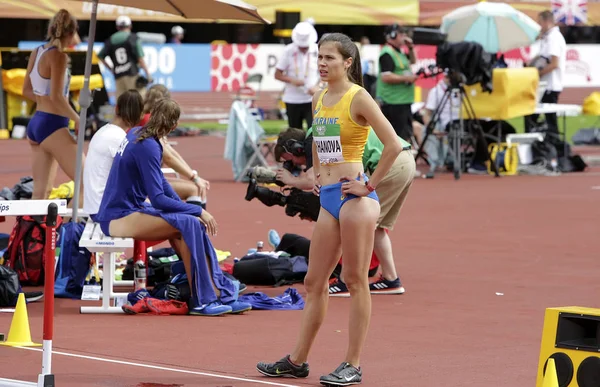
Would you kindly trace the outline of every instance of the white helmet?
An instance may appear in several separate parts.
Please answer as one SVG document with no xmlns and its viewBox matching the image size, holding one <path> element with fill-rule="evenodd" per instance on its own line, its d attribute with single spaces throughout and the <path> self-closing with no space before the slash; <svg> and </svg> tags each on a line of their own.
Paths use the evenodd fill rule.
<svg viewBox="0 0 600 387">
<path fill-rule="evenodd" d="M 131 19 L 128 16 L 122 15 L 116 19 L 116 26 L 119 27 L 131 27 L 132 23 Z"/>
<path fill-rule="evenodd" d="M 182 35 L 184 34 L 184 30 L 181 26 L 177 25 L 173 27 L 172 26 L 171 33 L 173 35 Z"/>
</svg>

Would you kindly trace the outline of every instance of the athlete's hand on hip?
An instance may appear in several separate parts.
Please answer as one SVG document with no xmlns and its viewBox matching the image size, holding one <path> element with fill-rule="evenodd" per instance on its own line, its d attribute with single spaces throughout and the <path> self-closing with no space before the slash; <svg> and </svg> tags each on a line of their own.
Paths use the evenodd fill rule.
<svg viewBox="0 0 600 387">
<path fill-rule="evenodd" d="M 340 178 L 340 182 L 342 182 L 342 190 L 341 188 L 343 194 L 352 194 L 358 196 L 367 196 L 370 192 L 366 186 L 364 181 L 362 177 L 362 173 L 358 173 L 359 181 L 354 178 L 347 176 Z"/>
<path fill-rule="evenodd" d="M 206 227 L 208 234 L 212 236 L 216 236 L 217 234 L 217 223 L 213 216 L 207 211 L 203 209 L 202 213 L 199 218 L 200 220 Z"/>
<path fill-rule="evenodd" d="M 320 180 L 320 174 L 318 174 L 315 176 L 315 180 L 313 190 L 313 194 L 316 196 L 320 196 L 320 191 L 321 187 Z"/>
</svg>

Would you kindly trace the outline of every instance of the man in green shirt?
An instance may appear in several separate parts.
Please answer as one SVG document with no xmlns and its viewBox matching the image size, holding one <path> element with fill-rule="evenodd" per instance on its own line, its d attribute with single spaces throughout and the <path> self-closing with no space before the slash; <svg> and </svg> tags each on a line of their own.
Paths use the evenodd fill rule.
<svg viewBox="0 0 600 387">
<path fill-rule="evenodd" d="M 382 276 L 375 282 L 370 284 L 371 294 L 402 294 L 405 290 L 396 272 L 391 241 L 388 235 L 388 230 L 392 230 L 412 184 L 416 170 L 416 165 L 409 142 L 399 138 L 404 148 L 384 178 L 378 185 L 376 190 L 380 203 L 380 214 L 375 232 L 374 247 L 374 252 L 378 259 L 382 270 Z M 314 185 L 314 176 L 312 168 L 312 128 L 305 134 L 303 130 L 292 128 L 280 133 L 274 152 L 276 162 L 291 160 L 297 167 L 304 166 L 304 171 L 297 176 L 292 175 L 289 171 L 280 168 L 277 172 L 277 179 L 287 185 L 303 190 L 312 190 Z M 363 154 L 363 167 L 367 176 L 373 174 L 379 162 L 384 146 L 373 130 L 370 130 Z M 329 292 L 330 296 L 349 296 L 348 289 L 339 277 L 335 282 L 330 283 Z"/>
<path fill-rule="evenodd" d="M 115 100 L 127 90 L 134 89 L 138 90 L 143 97 L 145 97 L 145 87 L 138 87 L 137 82 L 139 75 L 139 67 L 143 69 L 147 77 L 148 83 L 152 83 L 152 77 L 148 70 L 145 62 L 143 58 L 144 54 L 142 47 L 136 34 L 131 32 L 132 23 L 130 18 L 126 16 L 119 16 L 116 21 L 117 32 L 107 39 L 103 47 L 98 54 L 98 57 L 106 68 L 110 69 L 115 78 L 116 88 Z M 105 59 L 108 56 L 112 60 L 112 66 L 109 66 Z"/>
<path fill-rule="evenodd" d="M 417 62 L 412 40 L 408 37 L 406 28 L 394 24 L 385 28 L 386 43 L 382 48 L 379 58 L 379 72 L 376 93 L 383 113 L 392 125 L 399 136 L 410 143 L 413 131 L 412 124 L 412 115 L 411 106 L 414 101 L 414 84 L 417 78 L 412 71 L 411 66 Z M 408 57 L 402 50 L 403 45 L 407 47 Z"/>
</svg>

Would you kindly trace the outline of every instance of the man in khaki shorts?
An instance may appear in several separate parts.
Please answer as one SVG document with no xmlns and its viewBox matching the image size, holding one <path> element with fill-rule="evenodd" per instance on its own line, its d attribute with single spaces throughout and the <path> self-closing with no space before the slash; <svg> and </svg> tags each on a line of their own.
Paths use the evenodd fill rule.
<svg viewBox="0 0 600 387">
<path fill-rule="evenodd" d="M 382 274 L 378 280 L 370 284 L 371 294 L 402 294 L 405 290 L 397 274 L 394 262 L 391 241 L 388 234 L 388 230 L 392 230 L 406 199 L 414 178 L 416 170 L 415 160 L 410 150 L 411 145 L 401 138 L 403 149 L 384 178 L 377 186 L 376 190 L 380 203 L 380 215 L 375 233 L 374 244 L 374 252 L 380 263 Z M 277 179 L 289 186 L 304 190 L 312 190 L 314 182 L 314 177 L 312 169 L 312 128 L 305 134 L 303 130 L 290 128 L 279 135 L 274 151 L 276 161 L 291 161 L 297 166 L 305 166 L 305 170 L 296 177 L 284 169 L 277 170 Z M 366 174 L 370 176 L 378 165 L 383 149 L 383 145 L 372 129 L 366 143 L 363 156 L 363 166 Z M 329 292 L 330 296 L 348 296 L 349 292 L 345 284 L 339 278 L 330 283 Z"/>
<path fill-rule="evenodd" d="M 397 274 L 394 261 L 392 246 L 388 231 L 393 229 L 413 182 L 416 170 L 416 163 L 409 143 L 400 137 L 403 149 L 386 175 L 377 186 L 376 190 L 380 203 L 380 214 L 377 224 L 374 241 L 374 252 L 379 259 L 382 273 L 379 279 L 375 282 L 370 284 L 371 293 L 390 294 L 402 294 L 405 290 Z M 373 174 L 379 162 L 383 149 L 383 145 L 372 129 L 369 134 L 363 155 L 363 165 L 367 176 Z"/>
</svg>

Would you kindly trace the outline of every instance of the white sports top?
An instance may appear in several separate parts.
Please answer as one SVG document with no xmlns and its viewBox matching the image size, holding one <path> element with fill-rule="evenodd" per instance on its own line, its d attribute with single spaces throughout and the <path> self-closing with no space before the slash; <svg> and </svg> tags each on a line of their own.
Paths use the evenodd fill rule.
<svg viewBox="0 0 600 387">
<path fill-rule="evenodd" d="M 50 95 L 51 87 L 51 81 L 49 78 L 45 78 L 41 76 L 38 70 L 39 61 L 42 55 L 46 52 L 57 47 L 51 46 L 46 48 L 45 49 L 43 45 L 38 48 L 34 65 L 30 74 L 30 78 L 34 94 L 40 96 L 46 96 Z M 71 77 L 69 69 L 67 67 L 65 77 L 65 83 L 63 93 L 66 96 L 68 96 Z"/>
</svg>

